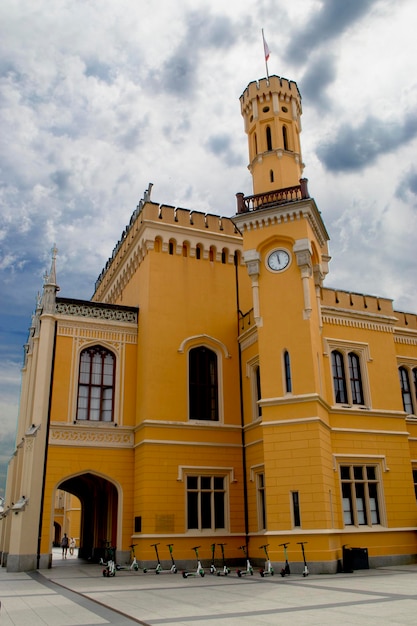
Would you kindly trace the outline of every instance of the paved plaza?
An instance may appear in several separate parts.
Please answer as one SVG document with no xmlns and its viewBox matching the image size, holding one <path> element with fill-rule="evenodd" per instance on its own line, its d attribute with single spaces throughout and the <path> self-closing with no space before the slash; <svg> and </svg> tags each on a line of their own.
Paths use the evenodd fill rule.
<svg viewBox="0 0 417 626">
<path fill-rule="evenodd" d="M 417 621 L 417 565 L 395 566 L 373 570 L 360 570 L 351 574 L 311 575 L 305 578 L 298 574 L 261 578 L 257 571 L 253 576 L 239 578 L 233 571 L 226 577 L 211 576 L 183 578 L 181 574 L 164 573 L 159 575 L 127 570 L 118 571 L 114 578 L 103 578 L 100 565 L 81 562 L 74 556 L 64 561 L 55 555 L 52 569 L 27 573 L 8 573 L 4 568 L 0 568 L 0 626 L 88 626 L 109 624 L 120 626 L 139 624 L 154 626 L 222 626 L 259 626 L 288 624 L 292 626 L 363 625 L 415 625 Z"/>
</svg>

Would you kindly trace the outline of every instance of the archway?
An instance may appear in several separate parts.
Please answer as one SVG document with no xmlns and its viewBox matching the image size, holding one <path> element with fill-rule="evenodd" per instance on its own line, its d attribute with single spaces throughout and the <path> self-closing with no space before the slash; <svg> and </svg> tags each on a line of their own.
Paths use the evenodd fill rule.
<svg viewBox="0 0 417 626">
<path fill-rule="evenodd" d="M 59 485 L 59 489 L 74 495 L 81 501 L 80 537 L 78 554 L 79 558 L 97 560 L 104 555 L 106 541 L 111 542 L 112 547 L 117 545 L 118 492 L 114 484 L 100 476 L 88 472 L 67 479 Z"/>
</svg>

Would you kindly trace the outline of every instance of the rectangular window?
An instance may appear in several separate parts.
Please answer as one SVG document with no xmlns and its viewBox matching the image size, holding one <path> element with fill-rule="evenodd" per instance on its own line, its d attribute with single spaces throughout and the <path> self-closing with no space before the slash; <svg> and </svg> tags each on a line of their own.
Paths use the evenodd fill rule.
<svg viewBox="0 0 417 626">
<path fill-rule="evenodd" d="M 344 523 L 347 526 L 370 526 L 380 524 L 379 489 L 379 481 L 377 475 L 377 467 L 373 465 L 344 465 L 340 467 L 340 473 L 342 492 L 343 513 Z"/>
<path fill-rule="evenodd" d="M 187 490 L 187 530 L 208 530 L 213 531 L 225 529 L 226 511 L 226 480 L 225 476 L 219 476 L 204 475 L 200 476 L 187 476 L 186 488 Z"/>
<path fill-rule="evenodd" d="M 301 527 L 300 507 L 299 498 L 299 492 L 297 491 L 293 491 L 292 493 L 291 491 L 292 503 L 292 509 L 293 523 L 294 527 Z"/>
</svg>

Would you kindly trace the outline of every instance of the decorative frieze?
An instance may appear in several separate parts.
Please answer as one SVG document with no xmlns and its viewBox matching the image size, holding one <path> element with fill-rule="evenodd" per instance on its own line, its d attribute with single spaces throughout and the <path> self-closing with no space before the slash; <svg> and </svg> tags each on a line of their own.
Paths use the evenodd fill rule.
<svg viewBox="0 0 417 626">
<path fill-rule="evenodd" d="M 66 302 L 58 301 L 56 304 L 56 313 L 66 315 L 81 317 L 101 319 L 109 321 L 119 321 L 124 322 L 137 323 L 138 317 L 138 311 L 126 308 L 99 306 L 95 303 L 83 302 Z"/>
<path fill-rule="evenodd" d="M 49 436 L 49 445 L 56 445 L 69 446 L 92 447 L 131 448 L 132 448 L 134 443 L 134 436 L 132 431 L 118 428 L 113 424 L 103 428 L 102 424 L 94 425 L 75 424 L 73 425 L 67 425 L 63 426 L 51 425 Z"/>
</svg>

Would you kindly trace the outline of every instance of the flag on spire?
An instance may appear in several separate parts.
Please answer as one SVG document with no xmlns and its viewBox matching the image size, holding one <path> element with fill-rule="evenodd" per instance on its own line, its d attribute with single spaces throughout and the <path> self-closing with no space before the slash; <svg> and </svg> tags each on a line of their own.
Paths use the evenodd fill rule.
<svg viewBox="0 0 417 626">
<path fill-rule="evenodd" d="M 270 51 L 267 43 L 264 36 L 264 32 L 262 28 L 262 35 L 264 51 L 265 63 L 266 69 L 266 73 L 267 79 L 269 82 L 268 62 L 269 57 L 270 55 Z"/>
<path fill-rule="evenodd" d="M 265 61 L 268 61 L 270 56 L 270 51 L 267 43 L 265 39 L 263 29 L 262 30 L 263 43 L 264 49 Z"/>
</svg>

